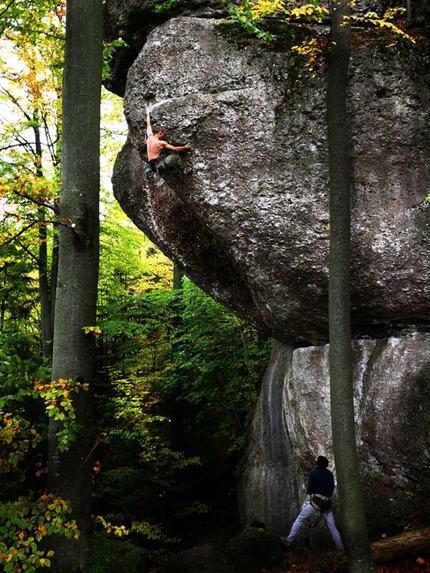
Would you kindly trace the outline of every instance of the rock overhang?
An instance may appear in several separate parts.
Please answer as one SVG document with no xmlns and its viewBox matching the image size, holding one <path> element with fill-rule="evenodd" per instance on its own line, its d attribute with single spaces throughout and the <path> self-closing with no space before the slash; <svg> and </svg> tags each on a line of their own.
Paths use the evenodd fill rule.
<svg viewBox="0 0 430 573">
<path fill-rule="evenodd" d="M 218 20 L 184 17 L 170 20 L 152 32 L 129 73 L 124 107 L 130 134 L 128 144 L 118 160 L 114 176 L 114 193 L 129 216 L 193 281 L 252 324 L 291 345 L 322 344 L 327 341 L 328 261 L 329 231 L 327 146 L 325 122 L 324 71 L 291 94 L 290 86 L 291 54 L 271 52 L 258 42 L 239 45 L 219 32 Z M 352 213 L 352 316 L 354 337 L 381 337 L 411 330 L 428 330 L 430 322 L 429 262 L 429 209 L 425 198 L 430 188 L 428 86 L 424 79 L 405 74 L 393 53 L 389 76 L 386 62 L 377 62 L 369 49 L 352 54 L 349 102 L 351 133 Z M 146 105 L 151 106 L 153 123 L 165 125 L 172 144 L 191 143 L 193 149 L 186 161 L 194 166 L 194 174 L 187 180 L 166 176 L 166 185 L 158 188 L 144 180 L 142 166 L 145 160 Z"/>
</svg>

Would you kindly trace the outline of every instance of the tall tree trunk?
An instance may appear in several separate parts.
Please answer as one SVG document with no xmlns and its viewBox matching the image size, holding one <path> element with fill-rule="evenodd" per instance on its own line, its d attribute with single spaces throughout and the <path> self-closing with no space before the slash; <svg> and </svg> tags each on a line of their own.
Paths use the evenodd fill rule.
<svg viewBox="0 0 430 573">
<path fill-rule="evenodd" d="M 183 274 L 179 269 L 176 264 L 174 264 L 173 271 L 173 288 L 174 290 L 178 290 L 182 289 L 182 280 L 184 275 Z"/>
<path fill-rule="evenodd" d="M 42 343 L 42 355 L 50 364 L 52 361 L 52 344 L 54 328 L 55 304 L 58 269 L 58 232 L 55 227 L 52 231 L 52 245 L 51 264 L 49 268 L 48 253 L 48 236 L 46 226 L 41 225 L 39 229 L 39 243 L 38 266 L 41 315 Z M 41 208 L 40 217 L 42 220 L 46 215 L 46 211 Z"/>
<path fill-rule="evenodd" d="M 329 62 L 327 93 L 327 117 L 330 185 L 330 255 L 329 310 L 330 368 L 332 432 L 338 484 L 343 537 L 349 573 L 367 573 L 375 571 L 369 543 L 364 510 L 357 454 L 354 415 L 350 309 L 350 178 L 348 129 L 346 103 L 350 46 L 350 25 L 344 21 L 350 12 L 347 0 L 331 0 L 332 20 L 332 43 Z"/>
<path fill-rule="evenodd" d="M 52 232 L 53 232 L 52 244 L 52 258 L 51 262 L 50 283 L 50 310 L 51 330 L 52 336 L 54 331 L 55 309 L 56 297 L 56 293 L 58 277 L 59 243 L 59 233 L 57 228 L 54 228 Z M 51 360 L 52 358 L 52 342 L 51 344 Z"/>
<path fill-rule="evenodd" d="M 95 326 L 99 254 L 100 104 L 102 57 L 102 0 L 67 0 L 66 45 L 63 94 L 63 126 L 60 205 L 60 224 L 58 280 L 55 313 L 52 378 L 54 382 L 63 379 L 92 384 L 94 375 L 95 353 L 94 336 L 84 334 L 83 326 Z M 53 565 L 54 571 L 67 570 L 85 572 L 87 568 L 88 540 L 91 521 L 91 456 L 94 426 L 92 407 L 92 390 L 88 392 L 81 391 L 74 400 L 77 421 L 80 425 L 79 435 L 67 452 L 60 452 L 57 435 L 62 426 L 53 420 L 49 425 L 49 465 L 48 484 L 51 491 L 72 502 L 72 516 L 77 522 L 82 535 L 78 540 L 59 537 L 52 541 L 55 554 Z"/>
<path fill-rule="evenodd" d="M 50 289 L 48 275 L 47 233 L 46 225 L 41 225 L 39 229 L 39 243 L 38 266 L 40 303 L 41 313 L 42 347 L 42 356 L 51 363 L 52 351 L 52 332 L 51 312 Z M 42 219 L 45 214 L 43 209 L 39 209 L 39 215 Z"/>
<path fill-rule="evenodd" d="M 46 225 L 41 223 L 39 227 L 38 275 L 41 314 L 42 348 L 42 356 L 51 363 L 52 353 L 52 339 L 53 333 L 51 317 L 51 307 L 48 264 L 47 231 Z M 39 178 L 43 178 L 42 160 L 42 145 L 37 111 L 33 113 L 33 118 L 35 126 L 33 129 L 35 140 L 35 161 L 36 173 Z M 46 208 L 40 207 L 37 214 L 42 222 L 46 217 Z"/>
</svg>

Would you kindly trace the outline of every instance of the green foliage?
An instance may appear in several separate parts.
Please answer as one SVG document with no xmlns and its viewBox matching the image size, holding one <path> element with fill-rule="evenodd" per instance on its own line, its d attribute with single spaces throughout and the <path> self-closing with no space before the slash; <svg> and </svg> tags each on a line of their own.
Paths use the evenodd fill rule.
<svg viewBox="0 0 430 573">
<path fill-rule="evenodd" d="M 325 7 L 321 6 L 317 0 L 310 0 L 308 3 L 295 5 L 295 0 L 291 2 L 286 2 L 283 0 L 244 0 L 237 6 L 229 0 L 225 0 L 230 18 L 236 21 L 245 29 L 252 34 L 261 39 L 267 41 L 272 41 L 276 38 L 271 32 L 263 29 L 263 19 L 272 16 L 280 16 L 287 22 L 294 24 L 312 24 L 321 23 L 328 17 L 328 11 Z"/>
<path fill-rule="evenodd" d="M 90 544 L 89 573 L 141 573 L 146 570 L 147 558 L 147 553 L 141 548 L 128 541 L 125 542 L 114 539 L 105 533 L 101 533 L 93 536 Z"/>
<path fill-rule="evenodd" d="M 70 509 L 65 501 L 54 496 L 45 494 L 33 501 L 30 497 L 21 498 L 16 501 L 1 503 L 0 508 L 0 563 L 3 567 L 3 572 L 20 573 L 24 571 L 32 573 L 43 567 L 50 567 L 54 552 L 41 547 L 41 542 L 51 535 L 56 534 L 62 535 L 68 538 L 79 536 L 76 523 L 68 519 Z"/>
<path fill-rule="evenodd" d="M 124 525 L 118 526 L 113 525 L 109 522 L 102 516 L 93 517 L 93 524 L 101 524 L 104 530 L 107 534 L 114 533 L 116 536 L 121 537 L 128 535 L 129 531 L 125 527 Z"/>
<path fill-rule="evenodd" d="M 234 487 L 234 470 L 244 449 L 251 414 L 255 405 L 261 377 L 269 356 L 269 343 L 260 345 L 257 333 L 200 290 L 188 280 L 184 278 L 184 288 L 178 291 L 149 291 L 131 295 L 122 295 L 102 308 L 101 335 L 97 340 L 104 350 L 104 364 L 98 369 L 102 374 L 96 389 L 100 423 L 103 430 L 103 442 L 99 450 L 101 469 L 96 478 L 96 510 L 102 514 L 107 499 L 112 523 L 126 523 L 132 537 L 143 538 L 152 546 L 151 554 L 167 543 L 177 543 L 187 527 L 200 522 Z"/>
<path fill-rule="evenodd" d="M 101 220 L 100 255 L 99 301 L 100 315 L 104 316 L 105 310 L 109 304 L 113 304 L 108 311 L 111 316 L 117 316 L 123 327 L 128 328 L 121 316 L 121 308 L 125 300 L 133 305 L 133 295 L 146 291 L 155 289 L 170 288 L 172 281 L 172 263 L 130 222 L 116 202 L 105 207 L 105 212 Z M 105 324 L 108 328 L 107 337 L 115 331 L 111 321 Z"/>
<path fill-rule="evenodd" d="M 75 412 L 72 399 L 70 395 L 73 392 L 88 391 L 88 384 L 75 382 L 72 380 L 61 380 L 43 384 L 36 380 L 34 387 L 35 398 L 39 397 L 43 399 L 45 404 L 47 414 L 51 418 L 62 423 L 62 429 L 57 434 L 58 447 L 60 451 L 65 451 L 70 448 L 71 443 L 75 440 L 80 427 L 76 420 Z"/>
<path fill-rule="evenodd" d="M 32 392 L 33 380 L 36 378 L 46 378 L 48 371 L 43 365 L 39 355 L 38 341 L 19 332 L 11 333 L 0 333 L 0 375 L 2 382 L 0 388 L 0 409 L 13 407 L 17 403 L 22 403 L 25 396 Z"/>
<path fill-rule="evenodd" d="M 328 21 L 329 13 L 328 9 L 317 0 L 311 0 L 306 3 L 300 4 L 294 0 L 287 2 L 283 0 L 243 0 L 239 5 L 235 5 L 229 0 L 225 0 L 230 18 L 237 21 L 256 36 L 266 40 L 274 40 L 273 36 L 269 33 L 264 33 L 260 26 L 264 18 L 278 16 L 291 24 L 321 24 Z M 401 7 L 387 9 L 382 18 L 376 12 L 369 12 L 361 16 L 350 15 L 349 21 L 353 23 L 369 25 L 388 29 L 399 35 L 407 38 L 414 42 L 414 40 L 393 22 L 406 14 L 406 9 Z"/>
<path fill-rule="evenodd" d="M 176 395 L 178 400 L 183 400 L 197 407 L 197 421 L 203 420 L 207 416 L 218 419 L 218 428 L 213 428 L 215 436 L 229 435 L 233 447 L 238 446 L 240 450 L 246 437 L 247 417 L 254 409 L 262 374 L 262 364 L 266 365 L 268 357 L 268 345 L 259 346 L 257 332 L 202 292 L 189 281 L 185 280 L 182 300 L 183 308 L 173 333 L 174 355 L 174 365 L 162 383 L 164 391 Z"/>
<path fill-rule="evenodd" d="M 238 5 L 230 0 L 224 0 L 229 13 L 229 19 L 237 23 L 250 34 L 267 42 L 273 42 L 274 46 L 280 42 L 280 36 L 296 38 L 290 47 L 291 51 L 297 55 L 296 70 L 297 81 L 316 76 L 317 70 L 324 64 L 329 45 L 329 39 L 322 33 L 317 31 L 316 24 L 329 23 L 329 11 L 317 0 L 311 0 L 306 3 L 300 4 L 294 0 L 290 2 L 283 0 L 244 0 Z M 382 17 L 372 11 L 360 16 L 353 15 L 347 20 L 353 25 L 358 25 L 363 32 L 363 27 L 372 29 L 377 28 L 382 29 L 387 33 L 387 38 L 394 39 L 394 43 L 405 40 L 411 44 L 415 44 L 414 38 L 402 29 L 402 24 L 397 26 L 396 22 L 405 15 L 405 7 L 389 8 Z M 275 27 L 274 23 L 277 19 L 281 19 L 287 24 L 288 28 Z"/>
<path fill-rule="evenodd" d="M 240 24 L 246 31 L 260 39 L 267 41 L 273 41 L 274 37 L 272 33 L 264 30 L 259 26 L 254 16 L 250 2 L 248 0 L 244 0 L 242 4 L 238 6 L 229 1 L 225 2 L 229 13 L 229 17 Z"/>
<path fill-rule="evenodd" d="M 101 223 L 103 223 L 105 217 L 115 209 L 119 222 L 125 221 L 125 215 L 121 210 L 112 196 L 111 189 L 111 177 L 114 163 L 117 155 L 126 141 L 127 135 L 127 126 L 123 112 L 123 99 L 102 87 L 101 100 L 101 124 L 100 128 L 101 142 L 101 169 L 102 201 L 100 206 L 101 216 Z M 103 235 L 103 229 L 100 234 Z"/>
<path fill-rule="evenodd" d="M 0 427 L 0 474 L 6 474 L 12 471 L 17 471 L 20 463 L 25 457 L 31 447 L 35 448 L 40 440 L 40 437 L 34 428 L 32 428 L 30 422 L 18 415 L 12 416 L 12 414 L 0 412 L 2 416 L 2 423 Z M 20 479 L 25 479 L 25 474 L 21 474 Z"/>
<path fill-rule="evenodd" d="M 38 319 L 37 306 L 39 293 L 37 283 L 32 272 L 34 263 L 25 248 L 18 244 L 6 244 L 1 247 L 0 268 L 0 332 L 12 331 L 31 334 L 38 330 Z M 16 234 L 18 227 L 4 221 L 2 229 L 3 237 Z"/>
<path fill-rule="evenodd" d="M 52 339 L 48 326 L 51 322 L 48 316 L 51 311 L 51 295 L 54 290 L 50 269 L 54 266 L 57 232 L 57 206 L 60 152 L 62 63 L 64 39 L 64 5 L 47 0 L 29 1 L 16 0 L 8 3 L 0 13 L 0 24 L 5 30 L 0 43 L 0 100 L 3 111 L 0 120 L 0 149 L 2 153 L 0 168 L 0 197 L 2 205 L 2 223 L 0 241 L 3 257 L 3 270 L 8 280 L 3 284 L 14 293 L 10 298 L 4 298 L 5 307 L 3 328 L 11 328 L 13 319 L 21 332 L 37 335 L 40 328 L 40 313 L 43 313 L 43 351 L 48 355 L 48 340 Z M 7 272 L 18 269 L 25 264 L 26 268 L 22 275 L 28 282 L 16 280 L 16 273 L 9 278 Z M 43 309 L 39 308 L 39 292 L 45 294 Z M 23 303 L 19 313 L 19 306 L 12 303 L 16 300 Z"/>
<path fill-rule="evenodd" d="M 114 54 L 117 49 L 121 47 L 128 47 L 127 43 L 121 38 L 119 38 L 104 44 L 103 57 L 103 61 L 102 80 L 104 81 L 110 78 L 110 68 Z"/>
<path fill-rule="evenodd" d="M 384 28 L 398 36 L 407 40 L 413 44 L 416 43 L 414 38 L 399 27 L 393 22 L 406 15 L 406 8 L 402 7 L 395 7 L 387 10 L 381 19 L 378 14 L 374 12 L 369 12 L 359 17 L 353 15 L 349 17 L 351 24 L 355 23 L 369 25 L 375 27 Z"/>
<path fill-rule="evenodd" d="M 255 403 L 261 373 L 267 359 L 267 350 L 259 352 L 256 333 L 185 279 L 182 291 L 159 290 L 159 286 L 169 287 L 172 283 L 172 264 L 115 209 L 106 208 L 103 223 L 103 267 L 101 273 L 99 327 L 87 326 L 88 335 L 99 334 L 96 338 L 102 360 L 99 366 L 100 378 L 96 389 L 100 426 L 99 463 L 95 463 L 96 475 L 95 520 L 106 532 L 128 534 L 131 542 L 146 543 L 154 556 L 165 544 L 178 544 L 186 527 L 197 523 L 212 511 L 217 488 L 230 492 L 234 486 L 233 469 L 244 446 L 249 415 Z M 26 479 L 20 486 L 23 493 L 33 465 L 23 474 L 23 467 L 32 451 L 39 452 L 46 429 L 46 412 L 64 424 L 64 448 L 70 443 L 70 432 L 76 431 L 71 397 L 80 386 L 70 381 L 50 382 L 49 373 L 41 361 L 36 340 L 4 334 L 0 367 L 4 380 L 2 400 L 5 421 L 2 459 L 7 460 L 9 474 L 3 474 L 2 483 L 7 486 L 6 475 Z M 38 409 L 38 423 L 35 427 L 33 404 L 44 402 L 45 409 Z M 3 497 L 8 504 L 12 488 L 6 487 Z M 230 479 L 230 485 L 225 489 L 225 479 Z M 12 444 L 16 445 L 16 451 L 7 448 Z M 43 479 L 42 466 L 37 470 Z M 23 498 L 33 499 L 24 493 Z"/>
<path fill-rule="evenodd" d="M 47 15 L 56 14 L 59 19 L 65 16 L 65 4 L 56 0 L 16 0 L 10 1 L 4 0 L 0 6 L 0 35 L 5 35 L 11 32 L 17 32 L 21 34 L 29 34 L 31 42 L 38 41 L 40 33 L 45 31 L 46 22 L 45 19 Z"/>
<path fill-rule="evenodd" d="M 54 533 L 72 538 L 79 535 L 75 522 L 69 519 L 70 507 L 64 500 L 49 494 L 35 495 L 30 487 L 35 487 L 40 490 L 42 485 L 36 478 L 44 476 L 41 446 L 46 435 L 46 410 L 39 407 L 42 397 L 49 413 L 62 418 L 66 429 L 62 445 L 69 443 L 71 430 L 73 430 L 73 408 L 71 404 L 69 393 L 77 390 L 76 385 L 65 381 L 52 385 L 48 383 L 49 370 L 42 362 L 37 341 L 19 333 L 0 333 L 0 375 L 2 382 L 0 390 L 0 562 L 4 571 L 32 572 L 49 566 L 53 553 L 45 539 Z"/>
<path fill-rule="evenodd" d="M 176 7 L 183 1 L 181 0 L 167 0 L 163 2 L 155 5 L 154 13 L 161 13 L 167 11 Z"/>
<path fill-rule="evenodd" d="M 140 522 L 134 521 L 132 524 L 131 531 L 135 532 L 142 536 L 151 541 L 157 541 L 165 543 L 179 543 L 181 540 L 178 538 L 173 538 L 168 536 L 163 532 L 163 528 L 159 525 L 152 525 L 147 522 Z"/>
<path fill-rule="evenodd" d="M 196 287 L 186 279 L 182 295 L 173 292 L 161 291 L 129 297 L 122 302 L 112 303 L 106 313 L 107 318 L 101 323 L 104 341 L 114 345 L 115 354 L 110 355 L 111 363 L 121 356 L 121 376 L 116 379 L 115 386 L 119 395 L 113 399 L 117 418 L 133 422 L 138 434 L 148 435 L 148 425 L 165 421 L 163 416 L 143 415 L 142 411 L 160 403 L 165 395 L 173 396 L 198 408 L 197 420 L 203 419 L 210 412 L 211 416 L 218 416 L 220 426 L 214 435 L 222 435 L 230 427 L 232 418 L 237 421 L 235 438 L 246 437 L 244 412 L 246 417 L 252 411 L 259 388 L 262 366 L 267 361 L 268 351 L 267 346 L 258 347 L 257 333 Z M 116 376 L 116 367 L 111 366 L 111 374 Z"/>
<path fill-rule="evenodd" d="M 9 494 L 18 491 L 16 481 L 23 482 L 26 478 L 26 466 L 25 459 L 28 453 L 37 448 L 42 439 L 44 418 L 40 416 L 33 399 L 33 382 L 36 377 L 45 378 L 48 373 L 40 359 L 37 341 L 19 333 L 8 334 L 0 333 L 0 377 L 2 381 L 0 389 L 0 499 L 7 499 Z"/>
</svg>

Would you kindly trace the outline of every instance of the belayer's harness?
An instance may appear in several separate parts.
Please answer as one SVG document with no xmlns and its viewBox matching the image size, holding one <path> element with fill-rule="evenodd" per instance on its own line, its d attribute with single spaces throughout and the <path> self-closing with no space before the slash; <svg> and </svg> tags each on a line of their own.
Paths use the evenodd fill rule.
<svg viewBox="0 0 430 573">
<path fill-rule="evenodd" d="M 149 180 L 156 174 L 158 174 L 158 164 L 159 164 L 161 160 L 158 156 L 158 158 L 155 158 L 148 161 L 145 171 L 147 179 Z"/>
<path fill-rule="evenodd" d="M 332 507 L 332 504 L 330 498 L 326 496 L 319 494 L 312 494 L 310 500 L 311 505 L 322 513 L 330 512 Z"/>
</svg>

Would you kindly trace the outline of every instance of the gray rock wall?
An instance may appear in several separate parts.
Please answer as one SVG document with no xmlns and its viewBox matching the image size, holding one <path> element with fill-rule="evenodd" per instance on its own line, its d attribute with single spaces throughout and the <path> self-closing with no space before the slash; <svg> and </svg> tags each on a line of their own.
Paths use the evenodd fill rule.
<svg viewBox="0 0 430 573">
<path fill-rule="evenodd" d="M 376 340 L 356 340 L 353 345 L 356 425 L 358 451 L 370 534 L 374 538 L 383 533 L 391 534 L 401 530 L 409 524 L 427 518 L 428 506 L 423 502 L 430 494 L 430 335 L 416 333 L 407 337 Z M 243 473 L 241 515 L 244 525 L 256 519 L 265 523 L 268 528 L 276 533 L 288 532 L 300 504 L 306 497 L 307 474 L 311 471 L 316 455 L 327 455 L 334 473 L 330 411 L 329 346 L 299 348 L 293 351 L 278 343 L 274 348 L 271 365 L 265 378 L 258 407 L 255 415 L 246 467 Z"/>
<path fill-rule="evenodd" d="M 289 370 L 292 357 L 292 350 L 281 343 L 276 343 L 271 361 L 267 369 L 254 417 L 249 443 L 249 453 L 247 463 L 241 477 L 240 486 L 239 507 L 243 525 L 248 525 L 255 521 L 265 523 L 269 530 L 279 534 L 285 531 L 286 524 L 291 523 L 298 511 L 300 494 L 302 487 L 301 471 L 298 461 L 297 453 L 292 448 L 284 427 L 283 397 L 285 372 Z"/>
<path fill-rule="evenodd" d="M 220 32 L 214 19 L 174 18 L 153 31 L 129 72 L 124 107 L 130 131 L 129 143 L 118 159 L 113 179 L 115 195 L 132 220 L 201 287 L 252 324 L 292 346 L 327 343 L 328 240 L 329 236 L 327 148 L 325 120 L 325 74 L 322 68 L 317 78 L 293 85 L 294 62 L 290 54 L 267 50 L 256 41 L 240 43 Z M 404 58 L 393 48 L 377 53 L 373 44 L 352 52 L 349 108 L 351 131 L 352 207 L 352 306 L 353 336 L 381 337 L 430 328 L 429 247 L 430 204 L 425 200 L 430 188 L 429 90 L 427 80 L 416 75 L 414 58 Z M 136 163 L 146 161 L 145 136 L 146 105 L 151 105 L 153 124 L 166 126 L 168 140 L 177 145 L 189 141 L 194 148 L 186 160 L 195 170 L 190 179 L 166 178 L 168 189 L 148 185 Z M 160 214 L 160 196 L 164 203 Z"/>
<path fill-rule="evenodd" d="M 244 524 L 257 519 L 276 532 L 286 532 L 303 499 L 307 473 L 311 470 L 315 454 L 325 453 L 332 459 L 329 408 L 327 306 L 329 228 L 327 146 L 325 120 L 325 69 L 320 69 L 314 79 L 295 84 L 296 63 L 290 51 L 268 50 L 263 44 L 222 32 L 213 18 L 178 17 L 161 24 L 152 31 L 128 74 L 124 108 L 129 126 L 129 140 L 117 159 L 113 179 L 115 196 L 131 219 L 198 285 L 250 323 L 271 334 L 277 342 L 256 412 L 247 463 L 241 484 L 241 513 Z M 429 81 L 413 51 L 403 51 L 369 42 L 352 51 L 348 102 L 352 182 L 352 307 L 358 447 L 371 535 L 388 532 L 422 516 L 421 496 L 430 494 L 429 455 L 429 394 L 430 260 L 429 237 L 430 148 Z M 171 144 L 193 144 L 186 162 L 195 169 L 191 178 L 166 177 L 157 184 L 144 180 L 146 152 L 144 141 L 146 108 L 149 104 L 154 125 L 164 125 Z"/>
<path fill-rule="evenodd" d="M 120 38 L 127 43 L 115 51 L 110 66 L 110 78 L 105 81 L 105 86 L 114 93 L 124 96 L 128 70 L 144 45 L 149 34 L 153 29 L 174 17 L 189 16 L 200 18 L 224 18 L 228 16 L 228 11 L 225 4 L 222 0 L 182 0 L 169 10 L 159 12 L 155 8 L 162 3 L 157 0 L 105 0 L 103 4 L 104 16 L 104 38 L 107 43 Z M 395 0 L 361 0 L 359 4 L 355 9 L 358 14 L 363 14 L 370 10 L 383 14 L 387 7 L 397 4 Z"/>
</svg>

